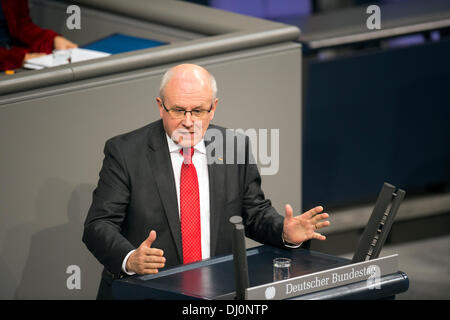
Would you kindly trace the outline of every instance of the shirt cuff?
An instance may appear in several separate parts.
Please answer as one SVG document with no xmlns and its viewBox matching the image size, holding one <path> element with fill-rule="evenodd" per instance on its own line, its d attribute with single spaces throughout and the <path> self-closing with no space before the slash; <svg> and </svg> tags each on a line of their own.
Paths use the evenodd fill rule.
<svg viewBox="0 0 450 320">
<path fill-rule="evenodd" d="M 299 248 L 303 243 L 302 241 L 300 244 L 296 245 L 286 242 L 284 238 L 284 232 L 282 232 L 282 240 L 285 246 L 289 248 L 294 248 L 292 249 Z"/>
<path fill-rule="evenodd" d="M 134 272 L 128 272 L 126 269 L 126 263 L 130 255 L 135 251 L 137 250 L 131 250 L 126 256 L 123 261 L 122 266 L 122 271 L 128 275 L 133 275 L 137 273 Z"/>
</svg>

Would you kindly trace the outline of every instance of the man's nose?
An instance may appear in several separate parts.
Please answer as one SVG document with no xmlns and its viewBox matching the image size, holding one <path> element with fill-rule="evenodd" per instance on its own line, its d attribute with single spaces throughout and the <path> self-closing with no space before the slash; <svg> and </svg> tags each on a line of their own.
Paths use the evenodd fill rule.
<svg viewBox="0 0 450 320">
<path fill-rule="evenodd" d="M 191 127 L 194 123 L 192 119 L 192 116 L 190 112 L 186 112 L 185 116 L 183 120 L 183 125 L 186 127 Z"/>
</svg>

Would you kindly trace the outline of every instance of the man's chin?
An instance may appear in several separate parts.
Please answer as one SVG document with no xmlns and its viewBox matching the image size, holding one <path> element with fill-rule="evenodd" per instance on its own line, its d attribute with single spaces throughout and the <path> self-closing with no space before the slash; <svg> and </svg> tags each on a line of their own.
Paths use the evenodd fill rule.
<svg viewBox="0 0 450 320">
<path fill-rule="evenodd" d="M 184 148 L 191 147 L 195 146 L 201 139 L 201 136 L 200 136 L 196 134 L 179 134 L 174 141 L 179 145 Z"/>
</svg>

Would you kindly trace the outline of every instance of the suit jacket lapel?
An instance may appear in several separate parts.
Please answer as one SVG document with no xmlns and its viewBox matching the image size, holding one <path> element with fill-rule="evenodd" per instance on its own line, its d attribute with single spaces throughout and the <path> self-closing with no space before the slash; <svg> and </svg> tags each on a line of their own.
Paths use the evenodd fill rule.
<svg viewBox="0 0 450 320">
<path fill-rule="evenodd" d="M 181 228 L 178 210 L 178 205 L 176 189 L 171 160 L 166 140 L 165 131 L 161 120 L 159 124 L 155 126 L 149 131 L 148 138 L 149 151 L 148 156 L 149 163 L 156 182 L 159 193 L 169 225 L 177 250 L 178 257 L 181 264 L 183 260 L 182 255 L 182 249 Z"/>
</svg>

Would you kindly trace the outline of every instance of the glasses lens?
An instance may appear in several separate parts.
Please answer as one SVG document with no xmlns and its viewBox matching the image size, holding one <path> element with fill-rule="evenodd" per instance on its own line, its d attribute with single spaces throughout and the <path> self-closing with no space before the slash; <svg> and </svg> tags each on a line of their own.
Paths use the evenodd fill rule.
<svg viewBox="0 0 450 320">
<path fill-rule="evenodd" d="M 187 113 L 191 113 L 191 117 L 194 119 L 203 119 L 206 115 L 209 112 L 206 110 L 193 110 L 186 112 Z M 168 112 L 173 118 L 180 119 L 185 117 L 185 113 L 185 110 L 170 109 Z"/>
<path fill-rule="evenodd" d="M 175 118 L 179 119 L 184 117 L 184 115 L 185 111 L 183 110 L 176 110 L 172 109 L 170 110 L 169 111 L 170 115 L 174 118 Z"/>
<path fill-rule="evenodd" d="M 205 110 L 193 110 L 192 113 L 191 112 L 193 118 L 197 119 L 201 119 L 206 115 L 207 111 Z"/>
</svg>

